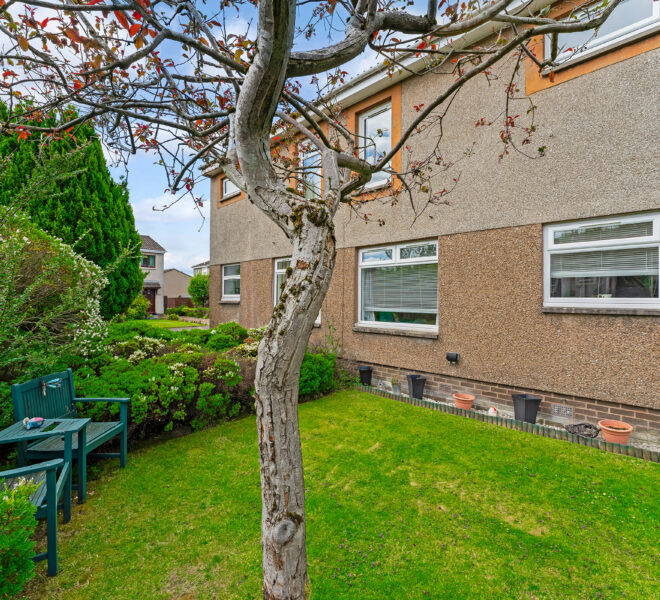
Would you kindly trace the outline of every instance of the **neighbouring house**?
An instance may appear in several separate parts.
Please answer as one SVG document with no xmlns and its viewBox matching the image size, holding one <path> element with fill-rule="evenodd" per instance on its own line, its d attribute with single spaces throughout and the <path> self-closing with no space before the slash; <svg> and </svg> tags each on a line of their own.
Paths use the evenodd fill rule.
<svg viewBox="0 0 660 600">
<path fill-rule="evenodd" d="M 188 288 L 191 278 L 191 276 L 176 268 L 164 269 L 164 296 L 165 308 L 172 308 L 184 305 L 188 306 L 192 306 L 192 300 L 188 292 Z"/>
<path fill-rule="evenodd" d="M 142 292 L 150 303 L 149 312 L 153 314 L 162 314 L 164 311 L 164 257 L 166 250 L 152 238 L 146 235 L 140 235 L 142 242 L 140 267 L 145 275 Z"/>
<path fill-rule="evenodd" d="M 635 426 L 637 438 L 660 439 L 660 308 L 658 255 L 660 246 L 660 79 L 660 2 L 643 0 L 635 13 L 623 2 L 597 37 L 572 35 L 581 51 L 568 57 L 551 76 L 527 62 L 515 110 L 524 113 L 533 104 L 537 131 L 533 143 L 548 144 L 544 157 L 531 160 L 514 151 L 500 160 L 502 145 L 496 126 L 474 127 L 502 113 L 506 80 L 475 78 L 458 95 L 444 121 L 443 159 L 461 162 L 448 176 L 459 178 L 445 205 L 431 206 L 415 220 L 409 201 L 368 203 L 372 222 L 366 223 L 345 206 L 335 217 L 337 256 L 333 278 L 310 344 L 323 344 L 331 331 L 345 365 L 372 365 L 376 384 L 388 385 L 391 378 L 404 385 L 407 372 L 426 375 L 429 396 L 448 397 L 457 390 L 476 394 L 478 404 L 511 407 L 510 393 L 525 391 L 541 395 L 540 417 L 560 423 L 622 418 Z M 205 173 L 211 178 L 210 324 L 234 320 L 249 328 L 268 323 L 290 260 L 291 246 L 282 232 L 225 177 L 221 168 L 209 167 Z M 335 95 L 352 130 L 378 138 L 380 152 L 391 147 L 416 116 L 415 106 L 428 103 L 453 75 L 424 72 L 424 56 L 404 61 L 407 68 L 388 75 L 386 67 L 375 67 L 342 86 Z M 412 138 L 406 161 L 430 155 L 438 139 L 432 129 Z M 537 55 L 548 53 L 548 40 L 538 39 Z M 448 351 L 461 355 L 456 364 L 446 361 Z M 404 157 L 396 155 L 393 167 L 400 168 Z M 370 186 L 388 185 L 386 179 L 378 178 Z M 559 34 L 559 45 L 570 43 Z"/>
<path fill-rule="evenodd" d="M 208 275 L 209 273 L 210 259 L 203 262 L 192 266 L 193 271 L 193 275 L 203 274 L 204 275 Z"/>
</svg>

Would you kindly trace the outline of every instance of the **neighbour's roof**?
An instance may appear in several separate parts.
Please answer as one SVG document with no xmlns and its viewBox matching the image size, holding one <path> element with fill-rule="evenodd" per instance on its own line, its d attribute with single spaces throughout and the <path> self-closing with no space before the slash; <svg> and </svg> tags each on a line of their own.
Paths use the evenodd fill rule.
<svg viewBox="0 0 660 600">
<path fill-rule="evenodd" d="M 164 248 L 149 236 L 140 234 L 142 242 L 142 251 L 159 252 L 165 253 L 166 252 L 165 248 Z"/>
<path fill-rule="evenodd" d="M 203 262 L 192 266 L 193 270 L 195 268 L 198 268 L 210 266 L 210 260 L 207 260 Z"/>
<path fill-rule="evenodd" d="M 190 277 L 192 276 L 176 268 L 170 268 L 164 270 L 164 273 L 167 273 L 172 271 L 176 271 L 188 277 Z"/>
</svg>

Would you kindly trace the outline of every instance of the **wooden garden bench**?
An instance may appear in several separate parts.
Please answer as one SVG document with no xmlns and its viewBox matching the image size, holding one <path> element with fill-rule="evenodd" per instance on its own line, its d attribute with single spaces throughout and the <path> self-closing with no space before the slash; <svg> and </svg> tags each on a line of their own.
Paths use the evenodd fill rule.
<svg viewBox="0 0 660 600">
<path fill-rule="evenodd" d="M 83 504 L 86 499 L 86 470 L 87 456 L 106 458 L 120 458 L 120 467 L 125 467 L 127 460 L 127 430 L 129 398 L 76 398 L 71 368 L 61 372 L 34 379 L 24 383 L 12 385 L 12 397 L 15 421 L 20 422 L 26 417 L 63 418 L 77 418 L 76 402 L 116 402 L 120 404 L 120 420 L 111 422 L 90 422 L 87 427 L 73 438 L 73 458 L 77 461 L 78 475 L 78 502 Z M 61 438 L 52 437 L 29 445 L 19 444 L 19 464 L 23 465 L 28 460 L 50 459 L 63 456 L 64 446 Z M 91 452 L 115 436 L 119 436 L 120 447 L 119 452 Z"/>
<path fill-rule="evenodd" d="M 0 492 L 6 487 L 13 489 L 20 484 L 22 479 L 38 486 L 29 499 L 37 508 L 35 515 L 37 519 L 47 519 L 47 551 L 33 556 L 33 562 L 48 559 L 47 570 L 49 576 L 55 576 L 58 571 L 57 516 L 58 507 L 63 507 L 63 522 L 68 523 L 71 518 L 72 474 L 72 440 L 77 433 L 83 431 L 90 419 L 47 419 L 40 429 L 25 430 L 23 423 L 16 423 L 0 432 L 0 443 L 15 443 L 22 444 L 28 442 L 39 443 L 44 440 L 58 439 L 63 441 L 63 457 L 6 471 L 0 473 Z"/>
</svg>

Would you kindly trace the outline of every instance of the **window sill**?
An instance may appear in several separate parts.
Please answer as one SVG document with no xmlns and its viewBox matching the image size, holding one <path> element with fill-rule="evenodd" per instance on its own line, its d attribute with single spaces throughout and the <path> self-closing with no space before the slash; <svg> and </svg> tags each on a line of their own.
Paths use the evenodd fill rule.
<svg viewBox="0 0 660 600">
<path fill-rule="evenodd" d="M 219 304 L 240 304 L 240 298 L 238 299 L 231 299 L 225 298 L 227 299 L 221 299 L 219 302 Z"/>
<path fill-rule="evenodd" d="M 411 329 L 380 327 L 377 326 L 354 324 L 353 329 L 354 332 L 379 334 L 431 339 L 438 339 L 438 331 L 429 331 Z"/>
<path fill-rule="evenodd" d="M 660 309 L 650 308 L 627 308 L 583 307 L 563 307 L 545 306 L 541 308 L 543 313 L 568 314 L 592 314 L 596 315 L 645 316 L 660 316 Z"/>
</svg>

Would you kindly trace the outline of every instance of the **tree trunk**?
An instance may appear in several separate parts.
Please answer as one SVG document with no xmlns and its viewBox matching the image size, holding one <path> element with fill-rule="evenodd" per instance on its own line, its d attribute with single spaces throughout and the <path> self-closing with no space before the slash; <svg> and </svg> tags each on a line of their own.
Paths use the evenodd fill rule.
<svg viewBox="0 0 660 600">
<path fill-rule="evenodd" d="M 335 260 L 335 242 L 331 219 L 324 207 L 304 207 L 299 210 L 300 226 L 296 228 L 291 270 L 270 323 L 260 345 L 255 384 L 255 392 L 261 475 L 262 509 L 263 600 L 302 600 L 308 597 L 309 582 L 307 572 L 305 494 L 301 444 L 298 422 L 298 389 L 300 368 L 312 328 L 330 282 Z"/>
</svg>

